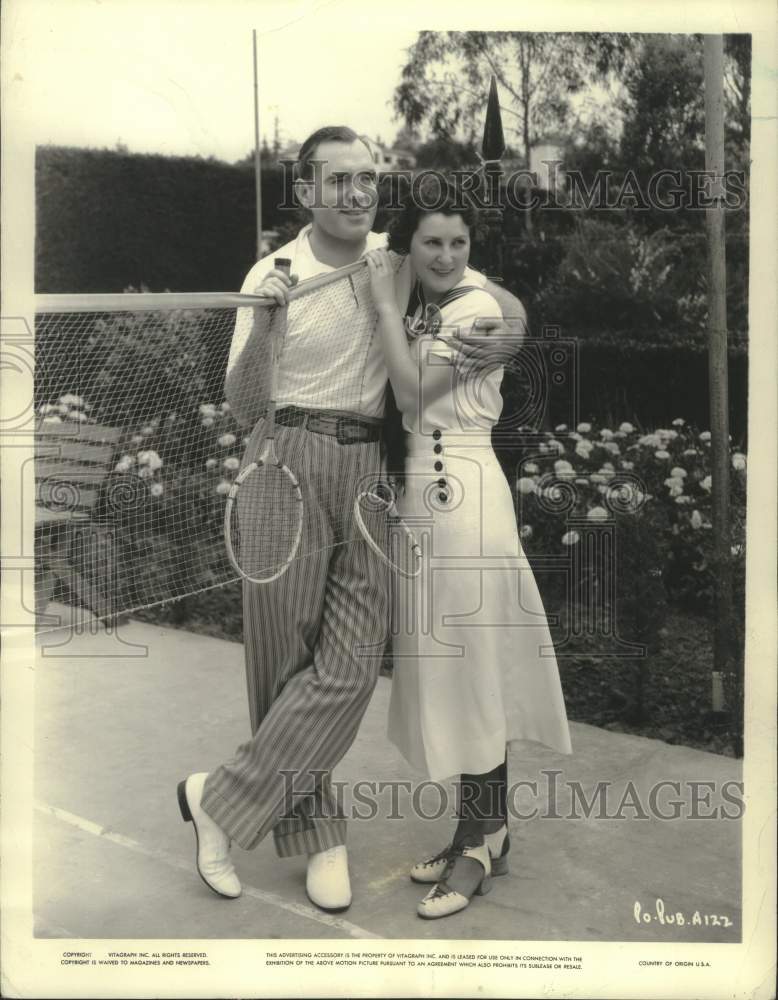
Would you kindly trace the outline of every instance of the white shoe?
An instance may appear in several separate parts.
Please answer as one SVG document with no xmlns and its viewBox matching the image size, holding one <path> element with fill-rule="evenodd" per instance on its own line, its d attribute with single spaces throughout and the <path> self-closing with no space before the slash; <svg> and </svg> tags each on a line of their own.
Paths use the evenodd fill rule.
<svg viewBox="0 0 778 1000">
<path fill-rule="evenodd" d="M 415 882 L 425 884 L 433 884 L 440 881 L 449 862 L 457 853 L 457 849 L 452 843 L 438 854 L 414 864 L 410 872 L 410 878 Z M 484 839 L 489 849 L 491 864 L 491 876 L 509 875 L 508 854 L 511 845 L 506 824 L 495 833 L 485 835 Z"/>
<path fill-rule="evenodd" d="M 444 879 L 433 887 L 417 906 L 417 914 L 426 919 L 435 919 L 447 916 L 462 910 L 470 904 L 470 897 L 451 888 Z M 488 846 L 484 843 L 479 846 L 467 846 L 459 851 L 462 857 L 471 858 L 479 862 L 483 869 L 483 876 L 473 891 L 473 895 L 484 895 L 491 890 L 491 860 Z M 450 874 L 448 870 L 444 874 Z"/>
<path fill-rule="evenodd" d="M 339 845 L 324 851 L 318 852 L 309 855 L 306 879 L 306 891 L 309 899 L 318 907 L 329 912 L 339 912 L 348 908 L 352 901 L 346 845 Z"/>
<path fill-rule="evenodd" d="M 197 844 L 196 864 L 198 873 L 208 887 L 221 896 L 228 898 L 236 898 L 241 895 L 242 889 L 229 855 L 230 841 L 227 835 L 207 814 L 200 806 L 204 784 L 208 773 L 197 773 L 180 782 L 177 788 L 178 801 L 183 820 L 193 822 Z"/>
</svg>

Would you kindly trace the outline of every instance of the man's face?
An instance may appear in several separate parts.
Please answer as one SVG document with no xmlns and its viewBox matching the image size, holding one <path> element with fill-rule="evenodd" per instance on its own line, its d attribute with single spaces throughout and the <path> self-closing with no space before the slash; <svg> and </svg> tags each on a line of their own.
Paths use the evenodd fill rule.
<svg viewBox="0 0 778 1000">
<path fill-rule="evenodd" d="M 310 181 L 297 181 L 297 190 L 301 203 L 312 211 L 314 229 L 319 228 L 331 237 L 346 242 L 361 242 L 371 229 L 377 209 L 377 174 L 370 152 L 359 139 L 351 143 L 331 141 L 321 143 L 314 154 L 313 177 Z"/>
</svg>

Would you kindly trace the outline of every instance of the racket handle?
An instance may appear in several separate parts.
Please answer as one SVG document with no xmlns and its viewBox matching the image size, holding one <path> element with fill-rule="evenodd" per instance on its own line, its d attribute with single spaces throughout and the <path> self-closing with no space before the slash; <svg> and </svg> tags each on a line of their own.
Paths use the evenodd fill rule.
<svg viewBox="0 0 778 1000">
<path fill-rule="evenodd" d="M 274 269 L 283 271 L 288 276 L 291 274 L 291 259 L 278 257 L 274 259 Z"/>
</svg>

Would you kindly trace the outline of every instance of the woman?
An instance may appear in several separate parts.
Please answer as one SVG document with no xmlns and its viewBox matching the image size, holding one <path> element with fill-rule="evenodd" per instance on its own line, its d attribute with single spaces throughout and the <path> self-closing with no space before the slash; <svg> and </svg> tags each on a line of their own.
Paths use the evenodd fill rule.
<svg viewBox="0 0 778 1000">
<path fill-rule="evenodd" d="M 394 397 L 401 417 L 405 455 L 398 488 L 398 511 L 412 525 L 425 553 L 420 575 L 410 581 L 397 576 L 395 590 L 394 671 L 389 716 L 389 736 L 410 763 L 435 781 L 461 774 L 459 819 L 452 843 L 435 857 L 415 864 L 410 875 L 415 881 L 435 884 L 417 907 L 421 917 L 438 918 L 465 908 L 473 895 L 489 891 L 491 874 L 506 874 L 508 848 L 506 743 L 516 739 L 537 740 L 561 752 L 570 753 L 569 732 L 556 661 L 540 595 L 519 541 L 511 492 L 492 448 L 490 430 L 500 416 L 503 369 L 461 371 L 445 341 L 447 334 L 468 335 L 475 319 L 501 315 L 496 300 L 464 279 L 476 217 L 449 195 L 442 206 L 430 210 L 409 202 L 394 221 L 389 233 L 389 250 L 406 255 L 416 281 L 404 319 L 395 301 L 394 266 L 387 250 L 371 250 L 367 256 L 379 330 Z"/>
</svg>

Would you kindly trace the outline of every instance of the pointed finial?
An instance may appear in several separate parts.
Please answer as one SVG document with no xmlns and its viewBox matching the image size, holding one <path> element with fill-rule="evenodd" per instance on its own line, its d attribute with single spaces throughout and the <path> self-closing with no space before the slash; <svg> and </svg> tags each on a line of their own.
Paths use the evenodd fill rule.
<svg viewBox="0 0 778 1000">
<path fill-rule="evenodd" d="M 487 105 L 482 145 L 482 154 L 485 161 L 499 161 L 505 152 L 505 144 L 497 88 L 496 77 L 492 75 Z"/>
</svg>

